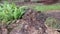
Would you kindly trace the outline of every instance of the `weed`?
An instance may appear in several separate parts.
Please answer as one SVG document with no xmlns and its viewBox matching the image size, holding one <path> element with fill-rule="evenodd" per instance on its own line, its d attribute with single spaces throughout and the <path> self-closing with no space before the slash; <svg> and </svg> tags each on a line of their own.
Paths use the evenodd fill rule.
<svg viewBox="0 0 60 34">
<path fill-rule="evenodd" d="M 26 7 L 17 7 L 14 3 L 10 4 L 6 2 L 4 4 L 0 4 L 0 21 L 4 21 L 7 22 L 13 20 L 15 20 L 21 18 L 25 11 L 24 8 Z"/>
</svg>

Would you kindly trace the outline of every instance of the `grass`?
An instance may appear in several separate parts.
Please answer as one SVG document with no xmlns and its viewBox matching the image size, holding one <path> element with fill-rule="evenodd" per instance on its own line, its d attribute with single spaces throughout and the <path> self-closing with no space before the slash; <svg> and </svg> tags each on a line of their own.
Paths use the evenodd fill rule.
<svg viewBox="0 0 60 34">
<path fill-rule="evenodd" d="M 10 4 L 6 2 L 4 4 L 0 4 L 0 21 L 8 22 L 8 21 L 20 19 L 24 13 L 25 12 L 24 8 L 26 8 L 24 6 L 20 7 L 17 7 L 14 3 Z"/>
<path fill-rule="evenodd" d="M 43 11 L 54 10 L 60 10 L 60 5 L 39 5 L 37 6 L 33 6 L 33 8 L 39 11 Z"/>
</svg>

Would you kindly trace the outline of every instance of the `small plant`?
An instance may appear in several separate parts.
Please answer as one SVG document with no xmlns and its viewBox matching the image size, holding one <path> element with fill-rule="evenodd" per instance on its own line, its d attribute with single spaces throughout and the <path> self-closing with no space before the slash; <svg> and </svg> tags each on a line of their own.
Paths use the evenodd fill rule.
<svg viewBox="0 0 60 34">
<path fill-rule="evenodd" d="M 24 8 L 26 7 L 17 7 L 14 3 L 10 4 L 6 2 L 4 4 L 0 4 L 0 21 L 4 21 L 7 22 L 13 20 L 15 20 L 21 18 L 25 11 Z"/>
<path fill-rule="evenodd" d="M 46 22 L 45 22 L 47 26 L 57 29 L 60 29 L 60 20 L 50 17 L 48 18 L 47 18 Z"/>
</svg>

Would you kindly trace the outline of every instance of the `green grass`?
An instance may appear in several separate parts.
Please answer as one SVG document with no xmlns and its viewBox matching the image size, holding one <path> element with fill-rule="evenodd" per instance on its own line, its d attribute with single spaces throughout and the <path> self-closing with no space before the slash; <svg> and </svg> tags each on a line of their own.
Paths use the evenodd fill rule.
<svg viewBox="0 0 60 34">
<path fill-rule="evenodd" d="M 33 6 L 33 8 L 39 11 L 43 11 L 54 10 L 60 10 L 60 5 L 39 5 L 41 6 L 37 5 L 39 6 Z"/>
</svg>

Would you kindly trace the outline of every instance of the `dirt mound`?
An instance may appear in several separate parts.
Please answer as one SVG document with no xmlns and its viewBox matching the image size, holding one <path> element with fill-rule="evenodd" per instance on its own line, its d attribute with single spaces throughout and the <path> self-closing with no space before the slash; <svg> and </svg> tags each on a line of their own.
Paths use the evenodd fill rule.
<svg viewBox="0 0 60 34">
<path fill-rule="evenodd" d="M 18 25 L 20 26 L 14 28 L 10 33 L 11 34 L 46 34 L 45 30 L 47 29 L 44 23 L 46 19 L 46 17 L 43 13 L 39 12 L 29 9 L 28 11 L 27 9 L 27 11 L 24 15 L 20 23 L 22 23 L 22 25 Z M 21 26 L 23 27 L 20 27 Z"/>
</svg>

